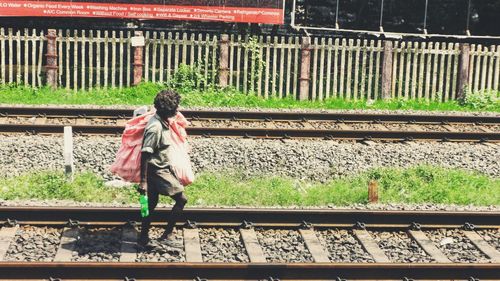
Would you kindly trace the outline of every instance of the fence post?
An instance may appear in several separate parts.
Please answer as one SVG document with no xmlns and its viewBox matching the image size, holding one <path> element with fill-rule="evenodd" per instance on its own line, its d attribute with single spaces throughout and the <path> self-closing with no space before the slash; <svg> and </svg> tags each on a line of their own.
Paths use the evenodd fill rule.
<svg viewBox="0 0 500 281">
<path fill-rule="evenodd" d="M 229 70 L 229 35 L 225 34 L 221 34 L 220 45 L 220 54 L 219 75 L 219 85 L 220 87 L 224 87 L 228 86 Z"/>
<path fill-rule="evenodd" d="M 134 50 L 133 73 L 133 85 L 135 86 L 139 84 L 142 80 L 143 70 L 143 50 L 145 43 L 145 42 L 142 31 L 135 31 L 134 36 L 131 40 L 131 44 Z"/>
<path fill-rule="evenodd" d="M 47 79 L 47 84 L 53 89 L 57 88 L 58 79 L 57 78 L 57 72 L 58 68 L 57 61 L 57 48 L 56 41 L 57 37 L 55 29 L 49 29 L 46 36 L 47 42 L 47 48 L 45 56 L 46 56 L 46 66 L 45 64 Z"/>
<path fill-rule="evenodd" d="M 381 84 L 382 92 L 382 99 L 386 100 L 391 98 L 392 92 L 391 94 L 392 89 L 391 88 L 393 76 L 392 78 L 392 72 L 393 50 L 393 46 L 391 41 L 384 41 L 383 46 L 383 50 L 382 73 L 382 86 Z"/>
<path fill-rule="evenodd" d="M 310 37 L 303 37 L 301 47 L 301 62 L 300 83 L 299 96 L 299 100 L 307 100 L 309 96 L 310 80 Z"/>
<path fill-rule="evenodd" d="M 459 72 L 457 90 L 456 96 L 458 100 L 460 100 L 464 99 L 466 94 L 465 90 L 468 85 L 469 75 L 469 67 L 470 51 L 470 47 L 469 43 L 460 43 L 460 48 L 459 46 L 460 51 L 459 70 Z"/>
</svg>

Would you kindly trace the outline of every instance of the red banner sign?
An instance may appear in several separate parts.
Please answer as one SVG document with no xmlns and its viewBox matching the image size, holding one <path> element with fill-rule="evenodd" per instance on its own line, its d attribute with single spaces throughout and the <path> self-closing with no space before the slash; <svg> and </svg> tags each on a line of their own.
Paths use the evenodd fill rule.
<svg viewBox="0 0 500 281">
<path fill-rule="evenodd" d="M 141 19 L 156 20 L 160 19 L 167 20 L 208 21 L 237 22 L 255 23 L 276 24 L 283 24 L 284 20 L 284 9 L 282 0 L 273 0 L 270 7 L 253 7 L 237 6 L 199 6 L 152 4 L 143 4 L 123 3 L 135 1 L 120 1 L 120 3 L 84 2 L 28 1 L 12 1 L 0 0 L 0 16 L 47 17 L 88 17 Z M 195 1 L 184 1 L 187 2 L 197 2 Z M 255 3 L 254 0 L 248 0 Z"/>
</svg>

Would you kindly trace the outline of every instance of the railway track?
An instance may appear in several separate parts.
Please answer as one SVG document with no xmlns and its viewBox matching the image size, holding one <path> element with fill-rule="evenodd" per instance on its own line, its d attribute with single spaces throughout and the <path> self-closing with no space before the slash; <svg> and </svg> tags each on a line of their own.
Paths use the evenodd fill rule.
<svg viewBox="0 0 500 281">
<path fill-rule="evenodd" d="M 0 207 L 0 218 L 0 280 L 127 280 L 498 280 L 500 269 L 500 212 L 474 212 L 323 210 L 252 209 L 187 209 L 184 219 L 187 223 L 178 227 L 176 234 L 184 247 L 178 250 L 166 249 L 157 243 L 152 250 L 138 251 L 135 245 L 137 233 L 135 221 L 139 220 L 139 211 L 131 208 L 64 208 Z M 392 240 L 402 236 L 413 251 L 406 253 L 391 246 Z M 168 261 L 152 262 L 146 258 L 157 248 L 161 249 L 159 257 L 175 257 L 177 262 Z M 44 252 L 45 261 L 21 261 L 38 247 Z M 459 260 L 447 245 L 462 245 L 464 249 L 455 249 L 466 253 L 467 263 Z M 160 209 L 153 219 L 158 227 L 167 214 L 168 209 Z M 222 260 L 217 255 L 227 256 L 231 254 L 244 255 L 239 262 Z M 88 260 L 89 252 L 103 251 L 112 256 L 107 259 L 98 253 Z M 408 256 L 417 256 L 421 257 L 415 262 L 400 262 Z M 442 238 L 439 233 L 456 233 L 451 237 Z M 51 235 L 59 237 L 49 243 L 39 241 L 49 240 Z M 98 243 L 109 246 L 102 248 L 95 248 Z M 40 240 L 31 239 L 38 234 Z M 351 247 L 347 254 L 341 252 Z M 223 235 L 229 231 L 231 237 Z M 240 247 L 233 247 L 238 242 Z"/>
<path fill-rule="evenodd" d="M 277 138 L 316 138 L 331 139 L 404 141 L 417 140 L 496 142 L 500 141 L 500 116 L 482 117 L 478 116 L 440 115 L 404 115 L 321 113 L 259 112 L 201 111 L 193 111 L 185 110 L 184 114 L 193 124 L 187 131 L 191 136 L 216 137 Z M 133 110 L 104 108 L 60 108 L 43 107 L 39 108 L 31 107 L 0 107 L 0 133 L 24 132 L 46 134 L 63 133 L 63 126 L 72 126 L 74 132 L 81 134 L 117 135 L 121 133 L 126 120 L 132 117 Z"/>
</svg>

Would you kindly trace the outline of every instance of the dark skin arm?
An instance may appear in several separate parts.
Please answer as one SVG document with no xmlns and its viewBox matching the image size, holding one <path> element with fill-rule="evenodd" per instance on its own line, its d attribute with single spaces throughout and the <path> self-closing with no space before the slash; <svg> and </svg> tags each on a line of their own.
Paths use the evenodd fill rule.
<svg viewBox="0 0 500 281">
<path fill-rule="evenodd" d="M 146 152 L 142 152 L 141 155 L 141 180 L 138 191 L 142 194 L 146 194 L 147 192 L 147 165 L 148 161 L 151 156 L 151 154 Z"/>
</svg>

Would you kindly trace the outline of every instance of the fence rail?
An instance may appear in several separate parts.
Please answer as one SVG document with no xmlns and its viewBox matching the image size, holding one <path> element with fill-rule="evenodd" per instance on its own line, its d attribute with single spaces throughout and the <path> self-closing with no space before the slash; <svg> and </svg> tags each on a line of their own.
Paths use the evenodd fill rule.
<svg viewBox="0 0 500 281">
<path fill-rule="evenodd" d="M 136 35 L 130 31 L 52 30 L 56 36 L 52 37 L 45 30 L 27 29 L 19 30 L 0 28 L 0 83 L 22 84 L 37 87 L 50 83 L 69 89 L 90 89 L 96 87 L 122 87 L 134 85 L 140 81 L 167 82 L 171 80 L 181 64 L 192 65 L 204 82 L 199 85 L 218 84 L 233 87 L 245 93 L 253 93 L 266 98 L 273 97 L 277 98 L 290 97 L 303 99 L 322 100 L 326 98 L 363 99 L 398 98 L 403 99 L 423 99 L 441 101 L 454 100 L 463 96 L 462 88 L 469 91 L 500 90 L 500 45 L 486 46 L 475 44 L 432 42 L 407 42 L 374 40 L 263 36 L 219 35 L 147 31 Z M 134 36 L 144 37 L 144 45 L 133 45 Z M 55 69 L 53 81 L 47 76 L 51 67 Z M 46 48 L 53 41 L 55 48 Z M 54 62 L 46 58 L 55 57 Z"/>
</svg>

